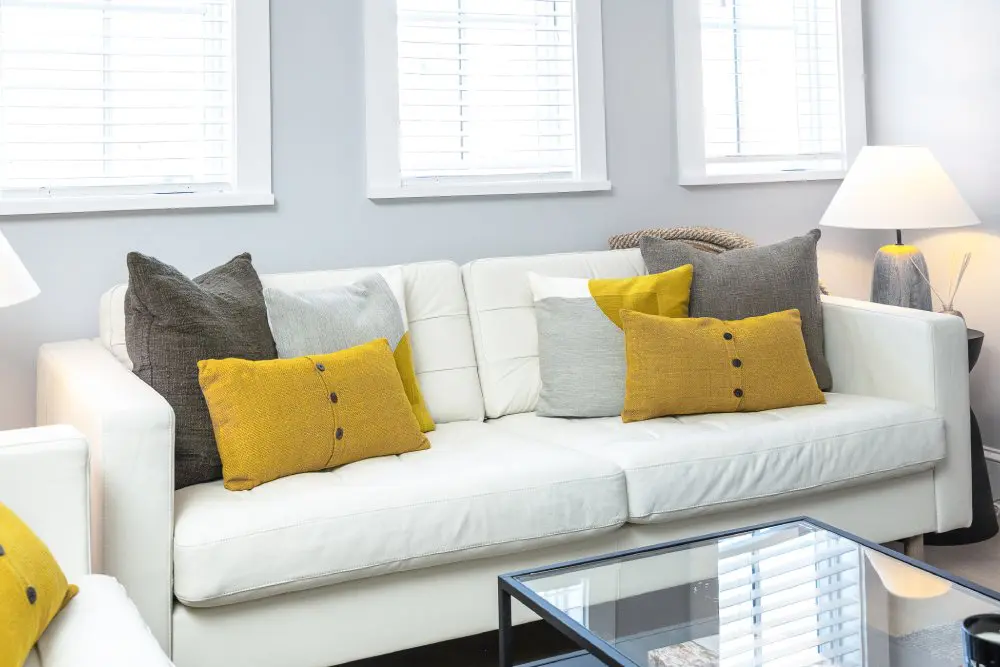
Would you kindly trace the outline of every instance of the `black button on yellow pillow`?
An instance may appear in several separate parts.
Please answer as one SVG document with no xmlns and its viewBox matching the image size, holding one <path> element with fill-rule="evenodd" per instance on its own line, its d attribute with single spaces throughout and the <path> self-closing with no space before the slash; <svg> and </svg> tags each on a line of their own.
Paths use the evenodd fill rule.
<svg viewBox="0 0 1000 667">
<path fill-rule="evenodd" d="M 763 316 L 732 321 L 724 321 L 711 318 L 668 318 L 627 311 L 622 312 L 626 344 L 626 395 L 622 421 L 631 422 L 665 416 L 733 412 L 750 412 L 826 402 L 808 360 L 798 310 L 790 310 Z"/>
<path fill-rule="evenodd" d="M 284 476 L 327 469 L 364 459 L 425 449 L 431 447 L 412 409 L 388 342 L 382 338 L 366 344 L 327 355 L 253 362 L 240 359 L 208 360 L 199 362 L 199 379 L 210 412 L 222 464 L 225 487 L 231 490 L 247 490 Z"/>
</svg>

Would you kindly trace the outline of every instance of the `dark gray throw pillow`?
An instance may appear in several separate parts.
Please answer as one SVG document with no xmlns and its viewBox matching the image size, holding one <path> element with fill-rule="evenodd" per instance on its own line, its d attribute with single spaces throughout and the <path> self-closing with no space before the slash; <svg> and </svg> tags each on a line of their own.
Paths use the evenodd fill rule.
<svg viewBox="0 0 1000 667">
<path fill-rule="evenodd" d="M 803 333 L 810 362 L 820 388 L 826 392 L 832 388 L 832 378 L 824 353 L 823 312 L 821 307 L 817 262 L 817 243 L 822 233 L 817 229 L 805 235 L 767 246 L 732 250 L 718 254 L 698 250 L 683 242 L 662 240 L 654 237 L 643 237 L 640 242 L 641 253 L 649 273 L 665 272 L 690 263 L 694 266 L 690 305 L 690 316 L 733 320 L 759 316 L 794 308 L 800 311 Z"/>
<path fill-rule="evenodd" d="M 261 282 L 248 254 L 244 254 L 192 280 L 170 266 L 148 256 L 133 252 L 127 255 L 129 282 L 125 298 L 125 328 L 127 349 L 133 364 L 133 372 L 165 398 L 175 412 L 175 489 L 221 479 L 222 471 L 210 415 L 199 384 L 197 364 L 200 360 L 230 358 L 261 360 L 278 358 L 269 326 Z"/>
</svg>

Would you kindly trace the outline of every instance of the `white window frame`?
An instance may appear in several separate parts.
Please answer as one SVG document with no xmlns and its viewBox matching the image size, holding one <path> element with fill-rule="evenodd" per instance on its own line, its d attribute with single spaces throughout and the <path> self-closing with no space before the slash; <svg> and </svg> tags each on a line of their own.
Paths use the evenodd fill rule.
<svg viewBox="0 0 1000 667">
<path fill-rule="evenodd" d="M 373 200 L 409 198 L 421 198 L 585 192 L 611 190 L 611 184 L 608 179 L 605 128 L 604 80 L 601 0 L 575 0 L 575 53 L 578 141 L 578 177 L 571 179 L 539 179 L 525 180 L 490 178 L 450 180 L 436 183 L 404 184 L 401 177 L 399 141 L 399 96 L 397 28 L 397 0 L 365 0 L 365 51 L 367 167 L 367 196 Z"/>
<path fill-rule="evenodd" d="M 142 190 L 112 189 L 104 195 L 82 190 L 79 196 L 64 195 L 47 197 L 4 197 L 0 190 L 0 216 L 22 216 L 129 211 L 268 206 L 274 205 L 275 199 L 272 189 L 272 132 L 271 117 L 270 0 L 233 0 L 234 80 L 234 163 L 235 189 L 231 191 L 200 191 L 196 188 L 189 192 L 150 193 Z"/>
<path fill-rule="evenodd" d="M 705 134 L 703 110 L 703 87 L 700 0 L 673 0 L 675 54 L 675 98 L 678 182 L 683 186 L 824 180 L 842 179 L 867 140 L 862 0 L 839 0 L 840 14 L 841 73 L 843 90 L 842 105 L 845 157 L 843 169 L 830 170 L 770 171 L 730 174 L 708 174 L 705 153 Z"/>
</svg>

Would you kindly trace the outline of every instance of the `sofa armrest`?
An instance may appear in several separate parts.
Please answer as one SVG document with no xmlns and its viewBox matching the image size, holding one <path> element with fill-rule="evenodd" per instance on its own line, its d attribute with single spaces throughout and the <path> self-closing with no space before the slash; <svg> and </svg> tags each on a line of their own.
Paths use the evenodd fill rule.
<svg viewBox="0 0 1000 667">
<path fill-rule="evenodd" d="M 171 663 L 146 625 L 122 586 L 112 578 L 103 576 L 89 576 L 79 581 L 79 593 L 57 616 L 42 636 L 37 646 L 42 667 L 171 667 Z"/>
<path fill-rule="evenodd" d="M 970 525 L 972 518 L 971 491 L 970 418 L 967 333 L 965 323 L 958 317 L 835 297 L 823 297 L 825 349 L 833 377 L 833 391 L 895 399 L 932 408 L 945 419 L 946 458 L 935 466 L 934 479 L 937 514 L 937 531 L 942 532 Z"/>
<path fill-rule="evenodd" d="M 162 646 L 169 651 L 172 598 L 172 552 L 174 471 L 174 412 L 164 398 L 124 367 L 100 342 L 86 340 L 45 345 L 39 350 L 38 368 L 37 424 L 71 424 L 86 436 L 91 452 L 91 507 L 94 571 L 114 575 L 126 589 Z"/>
<path fill-rule="evenodd" d="M 80 432 L 68 425 L 0 432 L 0 501 L 12 509 L 47 545 L 71 581 L 90 573 L 90 522 L 89 511 L 88 452 L 86 440 Z"/>
</svg>

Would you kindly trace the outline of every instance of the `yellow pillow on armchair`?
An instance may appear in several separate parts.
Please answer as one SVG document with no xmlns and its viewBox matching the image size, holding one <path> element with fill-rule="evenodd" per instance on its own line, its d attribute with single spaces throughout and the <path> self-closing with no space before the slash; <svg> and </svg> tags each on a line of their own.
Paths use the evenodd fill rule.
<svg viewBox="0 0 1000 667">
<path fill-rule="evenodd" d="M 664 416 L 734 412 L 749 412 L 804 405 L 825 403 L 808 359 L 798 310 L 789 310 L 730 322 L 709 318 L 671 318 L 648 315 L 632 311 L 622 311 L 626 345 L 626 395 L 622 421 L 635 422 Z"/>
<path fill-rule="evenodd" d="M 233 359 L 199 361 L 199 378 L 212 421 L 223 470 L 224 485 L 228 490 L 247 490 L 284 476 L 328 469 L 364 459 L 428 449 L 430 445 L 410 405 L 387 339 L 380 339 L 331 354 L 262 361 Z"/>
<path fill-rule="evenodd" d="M 0 667 L 21 667 L 33 647 L 51 622 L 77 592 L 77 587 L 68 583 L 60 567 L 44 543 L 12 510 L 0 503 Z"/>
</svg>

